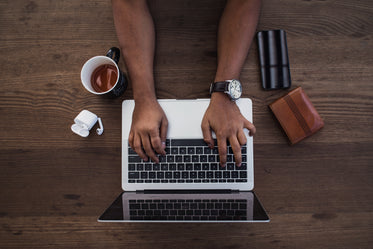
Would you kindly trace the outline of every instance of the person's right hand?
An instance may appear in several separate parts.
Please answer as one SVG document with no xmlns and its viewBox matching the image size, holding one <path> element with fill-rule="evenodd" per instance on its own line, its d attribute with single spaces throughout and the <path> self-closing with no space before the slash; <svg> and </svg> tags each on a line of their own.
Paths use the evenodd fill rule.
<svg viewBox="0 0 373 249">
<path fill-rule="evenodd" d="M 157 101 L 158 100 L 143 100 L 139 101 L 135 101 L 135 107 L 133 112 L 131 129 L 129 136 L 129 143 L 131 147 L 144 161 L 148 161 L 149 156 L 153 162 L 160 162 L 156 154 L 156 153 L 164 155 L 166 154 L 165 149 L 165 144 L 167 135 L 168 121 L 166 116 L 163 110 Z"/>
</svg>

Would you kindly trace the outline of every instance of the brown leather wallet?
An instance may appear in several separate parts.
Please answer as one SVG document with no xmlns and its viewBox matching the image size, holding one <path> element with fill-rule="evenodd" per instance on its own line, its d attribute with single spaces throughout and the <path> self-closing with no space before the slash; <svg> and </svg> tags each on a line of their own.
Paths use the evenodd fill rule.
<svg viewBox="0 0 373 249">
<path fill-rule="evenodd" d="M 287 135 L 292 145 L 297 143 L 307 137 L 311 136 L 323 127 L 324 123 L 320 116 L 314 107 L 312 103 L 301 87 L 298 87 L 282 97 L 273 102 L 269 106 Z"/>
</svg>

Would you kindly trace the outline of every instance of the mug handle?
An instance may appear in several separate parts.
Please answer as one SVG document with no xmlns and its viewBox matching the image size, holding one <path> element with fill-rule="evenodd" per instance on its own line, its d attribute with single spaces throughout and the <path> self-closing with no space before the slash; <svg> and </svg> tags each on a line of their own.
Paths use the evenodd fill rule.
<svg viewBox="0 0 373 249">
<path fill-rule="evenodd" d="M 109 49 L 106 55 L 108 57 L 114 60 L 116 64 L 118 64 L 120 57 L 120 52 L 119 48 L 115 47 L 113 47 Z"/>
</svg>

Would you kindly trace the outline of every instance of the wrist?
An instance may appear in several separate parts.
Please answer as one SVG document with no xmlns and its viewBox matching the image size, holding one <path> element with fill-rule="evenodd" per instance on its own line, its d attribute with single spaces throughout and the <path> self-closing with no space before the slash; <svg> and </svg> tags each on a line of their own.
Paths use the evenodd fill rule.
<svg viewBox="0 0 373 249">
<path fill-rule="evenodd" d="M 154 84 L 154 80 L 152 79 L 137 79 L 131 81 L 132 88 L 133 92 L 133 97 L 136 103 L 137 102 L 146 102 L 153 101 L 153 102 L 157 100 L 155 92 Z"/>
<path fill-rule="evenodd" d="M 213 104 L 218 104 L 229 105 L 233 103 L 234 105 L 234 101 L 231 100 L 229 96 L 225 93 L 221 92 L 213 92 L 211 95 L 211 101 L 209 101 Z"/>
</svg>

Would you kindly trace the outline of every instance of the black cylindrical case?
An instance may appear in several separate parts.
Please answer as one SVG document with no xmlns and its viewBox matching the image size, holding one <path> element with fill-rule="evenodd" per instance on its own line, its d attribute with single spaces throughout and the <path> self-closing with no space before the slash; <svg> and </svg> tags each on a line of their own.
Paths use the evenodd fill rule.
<svg viewBox="0 0 373 249">
<path fill-rule="evenodd" d="M 262 84 L 263 88 L 268 90 L 275 89 L 291 88 L 291 81 L 290 72 L 286 34 L 284 30 L 270 30 L 268 31 L 261 31 L 257 34 L 259 57 L 261 73 Z"/>
</svg>

